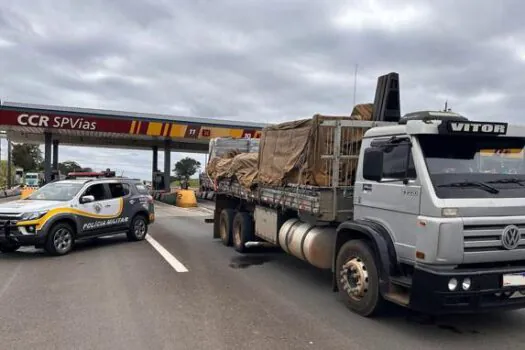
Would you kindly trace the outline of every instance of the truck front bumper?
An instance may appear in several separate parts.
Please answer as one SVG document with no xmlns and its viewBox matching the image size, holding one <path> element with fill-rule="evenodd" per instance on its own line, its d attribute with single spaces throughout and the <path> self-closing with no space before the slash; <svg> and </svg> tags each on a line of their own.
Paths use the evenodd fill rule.
<svg viewBox="0 0 525 350">
<path fill-rule="evenodd" d="M 443 272 L 426 269 L 416 268 L 413 276 L 409 308 L 419 311 L 432 314 L 471 313 L 500 310 L 508 310 L 525 308 L 525 285 L 517 286 L 503 286 L 503 275 L 525 273 L 525 266 L 515 267 L 452 271 Z M 464 279 L 471 279 L 470 287 L 466 291 L 462 286 Z M 451 291 L 448 284 L 454 278 L 457 282 L 456 288 Z"/>
<path fill-rule="evenodd" d="M 41 245 L 45 243 L 45 236 L 41 232 L 34 234 L 28 235 L 24 235 L 18 231 L 17 227 L 13 227 L 9 228 L 0 228 L 0 245 L 5 244 L 16 244 L 22 246 L 26 246 Z"/>
</svg>

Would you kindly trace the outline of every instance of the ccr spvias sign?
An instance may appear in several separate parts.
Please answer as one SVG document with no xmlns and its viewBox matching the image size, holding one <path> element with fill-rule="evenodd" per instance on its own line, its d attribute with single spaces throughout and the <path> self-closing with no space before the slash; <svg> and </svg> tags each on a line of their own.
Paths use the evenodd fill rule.
<svg viewBox="0 0 525 350">
<path fill-rule="evenodd" d="M 87 120 L 81 117 L 59 116 L 52 116 L 36 114 L 31 114 L 23 113 L 18 115 L 17 120 L 18 125 L 45 128 L 54 128 L 69 129 L 84 130 L 95 131 L 97 128 L 97 122 L 95 121 Z"/>
</svg>

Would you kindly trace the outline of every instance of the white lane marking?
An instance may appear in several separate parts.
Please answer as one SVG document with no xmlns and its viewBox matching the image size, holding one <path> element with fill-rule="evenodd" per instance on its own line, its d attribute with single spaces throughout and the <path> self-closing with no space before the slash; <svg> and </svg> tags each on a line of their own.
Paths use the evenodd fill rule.
<svg viewBox="0 0 525 350">
<path fill-rule="evenodd" d="M 149 235 L 146 236 L 146 241 L 152 245 L 152 246 L 177 272 L 188 272 L 188 269 L 178 260 L 169 252 L 152 237 Z"/>
<path fill-rule="evenodd" d="M 21 268 L 21 263 L 19 263 L 15 269 L 12 274 L 7 280 L 0 290 L 0 299 L 8 289 L 12 283 L 13 281 L 17 276 Z"/>
</svg>

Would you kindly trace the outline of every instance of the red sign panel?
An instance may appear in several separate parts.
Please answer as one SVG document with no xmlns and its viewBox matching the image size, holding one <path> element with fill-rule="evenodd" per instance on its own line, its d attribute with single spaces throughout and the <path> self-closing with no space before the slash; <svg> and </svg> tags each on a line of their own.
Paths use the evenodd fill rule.
<svg viewBox="0 0 525 350">
<path fill-rule="evenodd" d="M 198 138 L 201 126 L 195 125 L 188 125 L 186 129 L 184 137 L 187 138 Z"/>
<path fill-rule="evenodd" d="M 255 138 L 256 134 L 256 131 L 254 130 L 244 130 L 243 132 L 243 136 L 241 137 L 246 138 Z"/>
<path fill-rule="evenodd" d="M 32 127 L 51 129 L 63 129 L 85 131 L 116 132 L 114 133 L 128 133 L 131 125 L 131 120 L 107 119 L 97 117 L 74 115 L 39 112 L 29 112 L 10 110 L 0 110 L 0 123 L 4 125 L 10 125 Z"/>
</svg>

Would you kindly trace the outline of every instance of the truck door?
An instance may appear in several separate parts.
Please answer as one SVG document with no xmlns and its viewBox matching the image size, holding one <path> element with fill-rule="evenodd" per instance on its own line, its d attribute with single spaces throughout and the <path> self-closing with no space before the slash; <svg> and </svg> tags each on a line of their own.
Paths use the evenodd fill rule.
<svg viewBox="0 0 525 350">
<path fill-rule="evenodd" d="M 80 211 L 78 216 L 80 230 L 79 235 L 86 236 L 109 232 L 115 229 L 117 220 L 121 215 L 122 210 L 121 199 L 112 199 L 106 184 L 98 183 L 89 186 L 80 197 L 92 195 L 96 199 L 92 202 L 86 203 L 79 203 L 78 207 Z"/>
<path fill-rule="evenodd" d="M 383 169 L 382 178 L 380 182 L 364 179 L 361 173 L 356 182 L 355 191 L 355 218 L 367 218 L 380 223 L 390 232 L 398 253 L 398 257 L 407 260 L 414 260 L 416 240 L 415 236 L 417 220 L 420 210 L 421 187 L 415 168 L 409 140 L 407 139 L 391 143 L 391 139 L 375 140 L 369 146 L 383 148 Z M 383 145 L 388 142 L 388 146 Z"/>
</svg>

